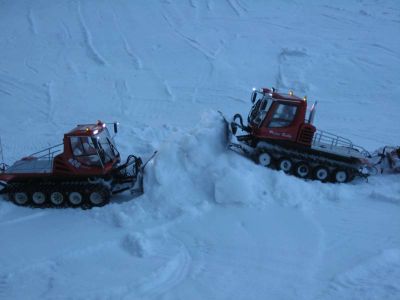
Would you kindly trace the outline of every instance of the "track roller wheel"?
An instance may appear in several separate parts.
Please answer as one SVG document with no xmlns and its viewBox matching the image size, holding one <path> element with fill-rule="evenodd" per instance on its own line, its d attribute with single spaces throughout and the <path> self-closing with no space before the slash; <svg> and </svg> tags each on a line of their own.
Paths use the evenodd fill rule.
<svg viewBox="0 0 400 300">
<path fill-rule="evenodd" d="M 45 193 L 41 192 L 34 192 L 31 197 L 32 199 L 33 204 L 36 205 L 44 205 L 42 204 L 46 201 L 46 197 Z"/>
<path fill-rule="evenodd" d="M 337 169 L 334 174 L 334 178 L 333 178 L 335 182 L 339 183 L 343 183 L 348 182 L 350 178 L 349 173 L 349 172 L 343 169 Z"/>
<path fill-rule="evenodd" d="M 293 167 L 293 162 L 289 158 L 283 157 L 285 158 L 281 158 L 278 163 L 278 169 L 284 171 L 286 173 L 290 173 L 292 171 Z"/>
<path fill-rule="evenodd" d="M 318 180 L 322 182 L 327 182 L 330 176 L 329 169 L 323 166 L 317 166 L 314 170 L 313 175 L 314 179 Z"/>
<path fill-rule="evenodd" d="M 107 190 L 103 188 L 104 189 L 97 189 L 90 192 L 88 197 L 88 201 L 90 206 L 103 206 L 109 202 L 110 195 L 108 191 Z"/>
<path fill-rule="evenodd" d="M 267 167 L 271 166 L 272 162 L 272 158 L 270 154 L 268 152 L 264 151 L 260 151 L 257 155 L 257 162 L 261 165 L 265 167 Z"/>
<path fill-rule="evenodd" d="M 60 206 L 64 201 L 64 196 L 61 192 L 55 191 L 50 194 L 50 201 L 53 205 L 58 206 Z"/>
<path fill-rule="evenodd" d="M 297 176 L 301 178 L 307 178 L 309 176 L 310 172 L 310 168 L 308 164 L 304 162 L 301 162 L 297 164 L 294 171 L 296 176 Z"/>
<path fill-rule="evenodd" d="M 69 192 L 68 199 L 69 203 L 73 206 L 79 206 L 81 205 L 83 201 L 83 197 L 82 193 L 78 192 L 71 192 L 70 194 Z"/>
<path fill-rule="evenodd" d="M 23 206 L 27 204 L 29 200 L 28 194 L 25 192 L 16 192 L 11 195 L 11 197 L 14 203 L 16 203 L 18 205 Z"/>
</svg>

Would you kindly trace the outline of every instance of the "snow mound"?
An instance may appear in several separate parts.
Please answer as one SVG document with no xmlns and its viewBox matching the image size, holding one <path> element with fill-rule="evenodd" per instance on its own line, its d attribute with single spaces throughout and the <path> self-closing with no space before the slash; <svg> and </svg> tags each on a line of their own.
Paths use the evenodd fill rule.
<svg viewBox="0 0 400 300">
<path fill-rule="evenodd" d="M 122 248 L 127 251 L 127 252 L 133 256 L 138 257 L 145 257 L 151 255 L 152 251 L 152 245 L 149 239 L 146 238 L 143 234 L 139 233 L 130 233 L 125 236 L 125 237 L 122 242 Z"/>
<path fill-rule="evenodd" d="M 264 168 L 256 164 L 252 161 L 227 149 L 225 133 L 225 125 L 218 113 L 214 112 L 209 112 L 204 114 L 200 123 L 194 128 L 190 130 L 173 130 L 166 141 L 160 145 L 159 151 L 154 161 L 146 167 L 145 188 L 146 192 L 142 204 L 155 212 L 155 216 L 173 219 L 185 212 L 198 213 L 202 207 L 206 207 L 210 204 L 225 205 L 263 206 L 269 203 L 276 203 L 283 206 L 298 207 L 308 209 L 314 203 L 326 198 L 334 201 L 345 195 L 351 195 L 355 190 L 354 185 L 343 186 L 335 184 L 323 184 L 319 182 L 302 180 L 292 176 L 288 176 L 282 172 Z"/>
<path fill-rule="evenodd" d="M 232 170 L 227 170 L 227 175 L 217 178 L 216 177 L 214 198 L 216 203 L 222 204 L 243 203 L 248 198 L 251 202 L 252 196 L 254 190 L 251 185 L 242 185 L 243 177 L 248 177 L 248 171 L 242 172 L 246 174 L 245 175 L 238 171 L 240 170 L 230 169 Z"/>
</svg>

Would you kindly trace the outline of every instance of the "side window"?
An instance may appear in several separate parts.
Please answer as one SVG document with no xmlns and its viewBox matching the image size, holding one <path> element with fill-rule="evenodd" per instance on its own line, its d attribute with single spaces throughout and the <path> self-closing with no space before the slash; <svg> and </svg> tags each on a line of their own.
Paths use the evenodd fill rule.
<svg viewBox="0 0 400 300">
<path fill-rule="evenodd" d="M 88 137 L 70 137 L 72 152 L 74 156 L 81 164 L 88 165 L 93 165 L 97 166 L 100 165 L 100 159 L 98 153 L 94 144 L 93 143 L 92 139 Z"/>
<path fill-rule="evenodd" d="M 79 137 L 70 137 L 70 140 L 73 154 L 75 155 L 73 156 L 79 156 L 84 154 L 83 144 L 82 143 Z"/>
<path fill-rule="evenodd" d="M 286 104 L 280 103 L 274 113 L 270 123 L 269 126 L 271 128 L 275 128 L 286 127 L 290 125 L 293 121 L 296 115 L 297 110 L 297 106 L 296 105 Z"/>
</svg>

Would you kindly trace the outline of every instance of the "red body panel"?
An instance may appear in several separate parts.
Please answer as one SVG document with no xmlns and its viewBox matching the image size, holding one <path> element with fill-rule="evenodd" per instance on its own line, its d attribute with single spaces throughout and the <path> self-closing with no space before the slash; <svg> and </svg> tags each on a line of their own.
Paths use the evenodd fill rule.
<svg viewBox="0 0 400 300">
<path fill-rule="evenodd" d="M 96 129 L 99 133 L 104 130 L 103 125 L 96 125 L 79 125 L 74 129 L 68 133 L 64 135 L 63 143 L 64 145 L 64 149 L 63 153 L 59 154 L 54 158 L 53 167 L 53 174 L 57 175 L 90 176 L 106 175 L 112 170 L 115 163 L 119 162 L 119 159 L 115 159 L 111 162 L 104 164 L 104 167 L 99 166 L 97 167 L 92 165 L 90 166 L 86 165 L 83 161 L 74 158 L 70 141 L 71 136 L 93 136 Z"/>
<path fill-rule="evenodd" d="M 316 129 L 312 124 L 306 123 L 307 102 L 306 99 L 302 99 L 291 94 L 281 94 L 269 89 L 262 89 L 264 93 L 268 94 L 272 97 L 273 101 L 268 111 L 266 116 L 259 127 L 252 127 L 252 130 L 251 134 L 256 137 L 263 139 L 269 139 L 287 141 L 304 145 L 311 146 L 313 136 Z M 296 111 L 291 123 L 284 126 L 272 126 L 274 115 L 280 105 L 291 107 Z"/>
<path fill-rule="evenodd" d="M 8 172 L 0 173 L 0 180 L 7 182 L 14 180 L 27 179 L 58 177 L 71 177 L 75 178 L 84 177 L 90 177 L 105 176 L 113 171 L 114 165 L 120 161 L 119 156 L 108 162 L 98 166 L 85 164 L 82 158 L 77 158 L 73 155 L 70 137 L 91 137 L 102 132 L 106 126 L 100 121 L 96 124 L 79 125 L 64 135 L 63 144 L 63 152 L 55 156 L 53 160 L 48 160 L 49 165 L 49 169 L 36 171 L 37 172 L 25 172 L 20 170 L 17 172 Z M 20 162 L 31 160 L 29 161 L 33 162 L 39 158 L 33 157 L 29 157 L 29 159 L 25 158 L 21 159 Z"/>
</svg>

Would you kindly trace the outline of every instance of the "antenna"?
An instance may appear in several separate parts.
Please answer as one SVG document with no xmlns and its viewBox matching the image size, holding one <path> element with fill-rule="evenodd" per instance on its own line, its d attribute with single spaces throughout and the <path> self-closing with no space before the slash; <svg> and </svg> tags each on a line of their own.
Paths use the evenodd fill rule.
<svg viewBox="0 0 400 300">
<path fill-rule="evenodd" d="M 2 146 L 1 137 L 0 138 L 0 164 L 3 164 L 4 162 L 3 150 Z"/>
<path fill-rule="evenodd" d="M 4 161 L 3 150 L 1 140 L 1 136 L 0 138 L 0 173 L 6 172 L 5 171 L 8 166 L 4 163 Z M 2 189 L 1 186 L 1 180 L 0 183 L 0 190 Z"/>
</svg>

